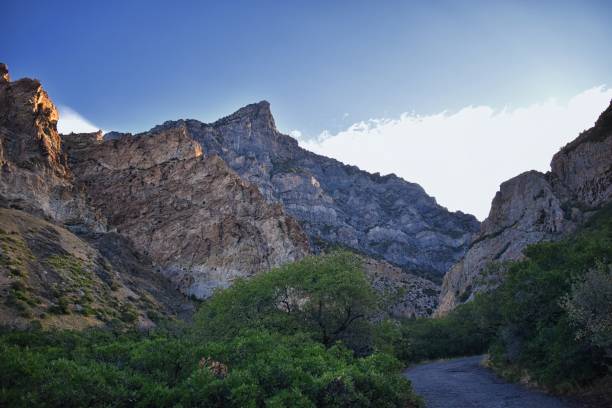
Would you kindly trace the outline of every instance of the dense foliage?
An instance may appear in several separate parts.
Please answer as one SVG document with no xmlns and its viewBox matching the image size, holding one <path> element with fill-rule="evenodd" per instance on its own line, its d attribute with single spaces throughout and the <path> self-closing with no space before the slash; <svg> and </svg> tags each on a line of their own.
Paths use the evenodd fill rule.
<svg viewBox="0 0 612 408">
<path fill-rule="evenodd" d="M 485 353 L 495 336 L 499 322 L 499 314 L 493 297 L 488 295 L 480 295 L 477 302 L 473 302 L 460 306 L 452 313 L 442 318 L 434 318 L 410 320 L 405 321 L 400 325 L 398 335 L 401 343 L 395 348 L 395 355 L 407 363 L 419 362 L 419 361 L 479 354 Z"/>
<path fill-rule="evenodd" d="M 369 317 L 376 312 L 377 299 L 371 290 L 356 259 L 347 253 L 336 253 L 326 256 L 307 259 L 238 284 L 217 294 L 199 311 L 195 327 L 158 330 L 149 334 L 95 329 L 82 332 L 49 332 L 37 330 L 0 333 L 0 406 L 60 406 L 64 407 L 97 406 L 124 406 L 289 407 L 407 407 L 420 405 L 407 380 L 401 376 L 402 363 L 391 355 L 375 348 Z"/>
<path fill-rule="evenodd" d="M 554 243 L 543 243 L 529 247 L 525 252 L 527 259 L 512 266 L 504 283 L 495 293 L 500 313 L 500 327 L 492 349 L 493 363 L 502 368 L 518 368 L 519 373 L 526 373 L 539 383 L 559 389 L 570 388 L 584 384 L 607 373 L 610 362 L 610 355 L 606 356 L 606 345 L 589 337 L 593 332 L 585 332 L 583 324 L 571 310 L 573 304 L 575 312 L 580 307 L 578 303 L 585 298 L 583 288 L 596 270 L 600 270 L 601 290 L 609 289 L 612 276 L 609 271 L 612 260 L 612 217 L 608 209 L 596 216 L 582 232 L 569 239 Z M 591 307 L 596 315 L 611 309 L 612 299 L 609 293 L 598 296 L 591 293 Z M 598 326 L 597 337 L 610 339 L 612 328 L 608 315 L 607 326 Z"/>
</svg>

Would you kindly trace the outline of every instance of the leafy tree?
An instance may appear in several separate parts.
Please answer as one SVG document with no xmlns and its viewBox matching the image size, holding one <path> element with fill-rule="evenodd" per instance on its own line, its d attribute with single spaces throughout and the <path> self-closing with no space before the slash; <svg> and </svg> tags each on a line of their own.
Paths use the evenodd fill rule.
<svg viewBox="0 0 612 408">
<path fill-rule="evenodd" d="M 365 347 L 369 336 L 369 319 L 376 312 L 378 299 L 366 278 L 359 258 L 348 252 L 335 252 L 325 255 L 307 257 L 298 262 L 289 264 L 247 280 L 238 281 L 230 288 L 217 293 L 209 302 L 202 307 L 196 318 L 204 334 L 216 338 L 227 338 L 235 335 L 244 328 L 264 328 L 286 333 L 297 331 L 309 333 L 318 341 L 329 347 L 339 340 L 355 348 Z"/>
</svg>

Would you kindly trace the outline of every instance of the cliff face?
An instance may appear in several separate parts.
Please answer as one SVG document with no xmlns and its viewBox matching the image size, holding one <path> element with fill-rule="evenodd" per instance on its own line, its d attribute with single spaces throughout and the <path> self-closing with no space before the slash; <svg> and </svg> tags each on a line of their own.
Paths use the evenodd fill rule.
<svg viewBox="0 0 612 408">
<path fill-rule="evenodd" d="M 74 188 L 71 174 L 62 151 L 61 140 L 56 128 L 58 117 L 57 110 L 38 81 L 25 78 L 11 83 L 5 64 L 0 64 L 0 163 L 2 176 L 0 180 L 0 204 L 5 207 L 22 209 L 66 224 L 83 225 L 98 232 L 104 230 L 106 221 L 87 205 L 84 192 Z"/>
<path fill-rule="evenodd" d="M 524 173 L 503 183 L 495 197 L 488 217 L 482 224 L 480 231 L 471 243 L 465 257 L 451 268 L 444 278 L 438 313 L 446 313 L 457 305 L 472 298 L 473 294 L 498 284 L 504 273 L 504 261 L 521 259 L 523 248 L 534 243 L 561 238 L 573 232 L 595 211 L 612 200 L 612 104 L 600 117 L 592 128 L 584 132 L 576 139 L 561 149 L 552 159 L 550 172 L 544 174 L 534 171 Z"/>
<path fill-rule="evenodd" d="M 244 179 L 256 185 L 269 203 L 282 203 L 287 212 L 299 221 L 315 251 L 336 245 L 348 247 L 366 255 L 382 258 L 403 268 L 433 276 L 440 276 L 464 254 L 472 234 L 478 230 L 479 223 L 473 216 L 461 213 L 451 213 L 438 205 L 419 185 L 407 182 L 393 175 L 381 177 L 301 149 L 294 139 L 277 131 L 268 103 L 264 101 L 257 104 L 249 105 L 229 116 L 211 124 L 207 124 L 194 120 L 167 122 L 153 129 L 155 131 L 183 128 L 210 153 L 218 154 Z"/>
<path fill-rule="evenodd" d="M 127 136 L 104 141 L 101 134 L 76 134 L 65 136 L 70 165 L 76 176 L 77 184 L 87 189 L 93 206 L 101 211 L 108 220 L 109 226 L 130 239 L 138 250 L 154 260 L 163 274 L 172 279 L 183 293 L 201 298 L 209 297 L 215 288 L 229 286 L 234 279 L 251 275 L 300 258 L 309 251 L 307 240 L 296 222 L 284 214 L 280 206 L 266 203 L 257 188 L 242 180 L 216 155 L 208 156 L 196 142 L 188 136 L 184 128 L 179 127 L 135 136 Z"/>
</svg>

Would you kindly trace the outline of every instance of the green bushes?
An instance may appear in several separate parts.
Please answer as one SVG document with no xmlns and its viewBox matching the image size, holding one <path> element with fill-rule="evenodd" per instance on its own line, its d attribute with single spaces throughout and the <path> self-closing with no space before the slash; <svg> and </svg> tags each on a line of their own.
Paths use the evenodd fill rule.
<svg viewBox="0 0 612 408">
<path fill-rule="evenodd" d="M 604 282 L 610 287 L 610 273 L 593 277 L 593 270 L 599 267 L 607 269 L 612 261 L 612 219 L 609 208 L 594 217 L 586 228 L 574 237 L 555 243 L 543 243 L 529 247 L 525 252 L 527 259 L 511 266 L 505 282 L 495 293 L 500 313 L 500 329 L 493 345 L 492 362 L 502 371 L 517 370 L 528 375 L 537 382 L 552 388 L 563 390 L 578 387 L 608 373 L 609 358 L 606 354 L 606 346 L 583 335 L 585 327 L 580 327 L 579 311 L 585 304 L 585 296 L 591 297 L 593 312 L 600 314 L 599 323 L 611 322 L 600 315 L 611 308 L 612 298 L 602 292 L 598 299 L 596 293 L 584 294 L 584 285 L 589 285 L 588 280 L 596 278 L 602 281 L 600 289 L 605 291 Z M 598 329 L 601 334 L 606 332 L 605 326 Z M 608 325 L 607 334 L 612 329 Z"/>
<path fill-rule="evenodd" d="M 434 318 L 410 320 L 402 322 L 401 329 L 401 335 L 405 344 L 397 353 L 400 358 L 408 363 L 426 360 L 480 354 L 486 352 L 496 333 L 498 322 L 498 318 L 493 298 L 487 294 L 477 295 L 476 301 L 460 306 L 453 313 L 441 318 Z"/>
<path fill-rule="evenodd" d="M 169 406 L 244 407 L 415 407 L 421 404 L 412 392 L 409 381 L 401 376 L 402 363 L 375 344 L 369 316 L 376 311 L 376 300 L 364 277 L 357 260 L 347 253 L 335 253 L 324 257 L 310 258 L 243 282 L 217 294 L 198 313 L 196 326 L 185 328 L 169 326 L 167 330 L 158 330 L 149 334 L 103 330 L 48 332 L 38 330 L 0 333 L 0 406 L 60 406 L 65 407 L 96 406 L 165 407 Z"/>
<path fill-rule="evenodd" d="M 605 351 L 606 357 L 605 362 L 610 370 L 612 365 L 612 265 L 599 264 L 585 275 L 583 279 L 579 279 L 573 283 L 571 291 L 562 298 L 562 307 L 567 313 L 571 326 L 576 329 L 576 339 L 587 342 Z"/>
<path fill-rule="evenodd" d="M 327 348 L 303 335 L 288 336 L 259 330 L 245 332 L 229 341 L 201 343 L 194 336 L 159 333 L 148 336 L 137 334 L 115 334 L 97 330 L 83 333 L 69 332 L 40 332 L 6 333 L 0 337 L 0 406 L 171 406 L 179 404 L 183 406 L 253 407 L 270 406 L 322 406 L 401 407 L 416 406 L 417 401 L 411 391 L 409 383 L 398 374 L 402 366 L 395 358 L 383 353 L 375 353 L 366 357 L 356 357 L 353 352 L 339 344 Z"/>
</svg>

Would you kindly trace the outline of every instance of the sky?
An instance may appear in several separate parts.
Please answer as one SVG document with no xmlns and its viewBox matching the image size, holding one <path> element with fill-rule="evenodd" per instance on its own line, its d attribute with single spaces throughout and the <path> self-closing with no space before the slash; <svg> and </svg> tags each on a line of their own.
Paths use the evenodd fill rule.
<svg viewBox="0 0 612 408">
<path fill-rule="evenodd" d="M 612 83 L 612 1 L 333 1 L 214 1 L 116 1 L 93 2 L 3 1 L 3 21 L 0 27 L 0 61 L 8 63 L 13 79 L 26 76 L 39 78 L 61 111 L 60 130 L 113 130 L 139 132 L 170 119 L 193 118 L 208 122 L 226 115 L 247 104 L 265 99 L 270 101 L 278 128 L 297 137 L 303 146 L 374 172 L 393 173 L 418 183 L 447 208 L 473 213 L 483 219 L 499 183 L 527 169 L 547 170 L 552 153 L 592 123 L 609 102 Z"/>
</svg>

